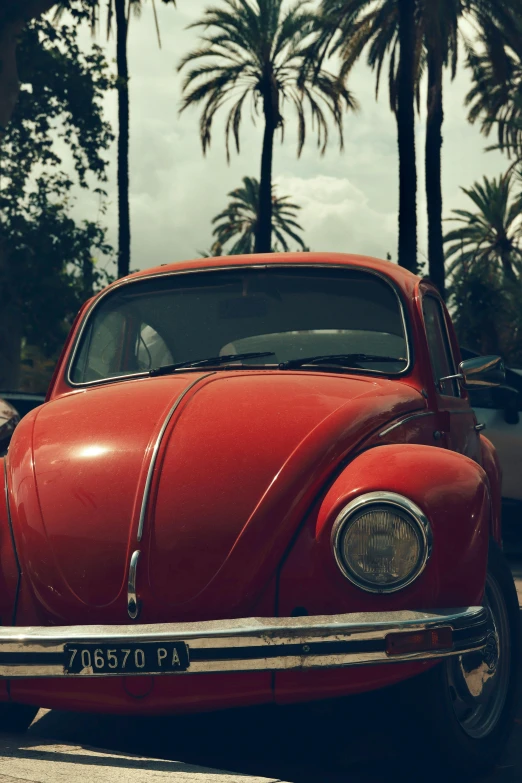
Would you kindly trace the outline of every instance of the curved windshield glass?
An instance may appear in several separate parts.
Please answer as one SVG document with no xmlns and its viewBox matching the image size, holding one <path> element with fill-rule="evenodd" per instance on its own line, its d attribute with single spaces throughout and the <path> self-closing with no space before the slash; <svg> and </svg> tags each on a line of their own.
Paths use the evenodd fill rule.
<svg viewBox="0 0 522 783">
<path fill-rule="evenodd" d="M 286 363 L 305 369 L 313 368 L 301 359 L 315 360 L 314 370 L 329 365 L 395 375 L 408 367 L 408 346 L 401 305 L 393 288 L 386 281 L 371 273 L 352 269 L 302 266 L 237 269 L 183 273 L 125 284 L 104 297 L 91 313 L 69 374 L 73 384 L 83 384 L 150 371 L 171 364 L 190 363 L 218 357 L 253 354 L 234 365 L 226 362 L 218 366 L 271 367 Z M 259 357 L 264 351 L 271 355 Z"/>
</svg>

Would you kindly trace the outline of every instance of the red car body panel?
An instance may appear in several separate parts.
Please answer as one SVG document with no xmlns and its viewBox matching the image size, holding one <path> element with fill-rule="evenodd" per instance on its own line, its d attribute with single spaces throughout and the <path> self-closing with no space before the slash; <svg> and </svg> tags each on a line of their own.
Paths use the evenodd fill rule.
<svg viewBox="0 0 522 783">
<path fill-rule="evenodd" d="M 488 438 L 481 434 L 480 440 L 481 444 L 481 461 L 488 478 L 491 498 L 491 536 L 500 546 L 502 543 L 502 529 L 501 516 L 502 494 L 502 470 L 498 456 L 494 446 Z"/>
<path fill-rule="evenodd" d="M 128 624 L 126 569 L 136 541 L 143 494 L 155 441 L 175 401 L 185 394 L 164 435 L 154 473 L 141 547 L 146 568 L 141 590 L 143 623 L 281 616 L 305 610 L 310 614 L 470 605 L 482 601 L 489 535 L 501 540 L 497 501 L 500 482 L 498 463 L 489 441 L 471 435 L 473 416 L 465 395 L 454 403 L 460 409 L 459 430 L 435 392 L 422 313 L 422 297 L 435 289 L 395 265 L 362 257 L 309 253 L 197 260 L 141 272 L 131 278 L 226 267 L 256 265 L 322 264 L 370 269 L 389 279 L 400 293 L 414 350 L 414 362 L 407 376 L 393 380 L 370 375 L 280 371 L 189 372 L 166 377 L 122 380 L 74 390 L 67 381 L 67 367 L 78 333 L 95 299 L 84 307 L 71 331 L 44 406 L 24 418 L 13 437 L 7 465 L 10 511 L 21 573 L 15 625 Z M 377 688 L 417 674 L 431 663 L 414 663 L 326 671 L 192 675 L 188 677 L 36 680 L 12 680 L 10 690 L 13 700 L 51 707 L 149 714 L 330 697 Z M 347 581 L 337 567 L 331 548 L 331 529 L 338 512 L 354 497 L 381 488 L 408 496 L 428 514 L 434 530 L 433 555 L 421 577 L 406 589 L 387 595 L 367 594 Z M 11 623 L 18 586 L 17 562 L 10 539 L 6 505 L 0 501 L 0 551 L 0 611 L 3 625 Z M 416 413 L 431 414 L 418 417 L 381 436 L 393 424 Z M 455 360 L 460 360 L 456 339 L 447 315 Z M 8 697 L 0 683 L 0 700 Z"/>
<path fill-rule="evenodd" d="M 349 611 L 356 604 L 359 611 L 376 611 L 399 610 L 412 606 L 431 608 L 449 605 L 457 594 L 465 606 L 480 604 L 483 594 L 487 560 L 488 536 L 482 527 L 489 518 L 489 492 L 485 473 L 469 460 L 441 449 L 409 444 L 400 444 L 367 450 L 355 458 L 337 478 L 309 516 L 290 552 L 280 574 L 279 591 L 279 610 L 282 616 L 289 616 L 296 607 L 304 607 L 310 615 Z M 390 491 L 407 496 L 424 509 L 432 524 L 434 538 L 432 555 L 425 570 L 415 582 L 399 591 L 388 594 L 361 593 L 360 589 L 347 581 L 338 568 L 334 570 L 331 536 L 333 522 L 345 506 L 356 497 L 379 489 L 384 485 Z"/>
</svg>

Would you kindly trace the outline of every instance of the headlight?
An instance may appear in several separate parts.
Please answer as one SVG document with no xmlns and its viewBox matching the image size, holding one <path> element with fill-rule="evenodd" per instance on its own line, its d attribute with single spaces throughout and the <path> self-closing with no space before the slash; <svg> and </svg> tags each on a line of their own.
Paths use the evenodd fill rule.
<svg viewBox="0 0 522 783">
<path fill-rule="evenodd" d="M 428 520 L 421 510 L 408 499 L 398 494 L 385 492 L 374 492 L 359 497 L 347 505 L 336 519 L 333 529 L 333 550 L 339 568 L 352 583 L 369 592 L 394 592 L 412 583 L 422 572 L 431 553 L 431 530 Z"/>
</svg>

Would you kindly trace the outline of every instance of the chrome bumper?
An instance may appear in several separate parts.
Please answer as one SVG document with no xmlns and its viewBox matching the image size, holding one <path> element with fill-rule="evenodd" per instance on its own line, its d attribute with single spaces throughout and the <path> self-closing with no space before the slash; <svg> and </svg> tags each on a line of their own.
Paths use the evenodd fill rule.
<svg viewBox="0 0 522 783">
<path fill-rule="evenodd" d="M 184 642 L 188 645 L 190 665 L 187 671 L 178 674 L 249 671 L 302 670 L 435 659 L 484 649 L 490 631 L 489 612 L 481 606 L 431 612 L 402 611 L 288 618 L 251 618 L 190 623 L 148 625 L 36 627 L 0 627 L 0 677 L 115 676 L 111 671 L 101 673 L 89 667 L 74 675 L 65 673 L 65 644 L 119 644 Z M 404 651 L 404 641 L 419 643 L 423 634 L 428 643 L 423 650 Z M 433 641 L 445 637 L 444 649 L 433 648 Z M 430 633 L 442 630 L 442 635 Z M 421 634 L 413 639 L 411 634 Z"/>
</svg>

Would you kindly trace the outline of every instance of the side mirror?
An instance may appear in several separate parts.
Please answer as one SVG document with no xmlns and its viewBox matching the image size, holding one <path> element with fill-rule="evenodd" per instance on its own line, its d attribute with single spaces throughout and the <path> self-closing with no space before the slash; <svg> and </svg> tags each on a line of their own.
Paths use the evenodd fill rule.
<svg viewBox="0 0 522 783">
<path fill-rule="evenodd" d="M 500 386 L 505 383 L 505 370 L 504 363 L 501 357 L 495 356 L 479 356 L 463 361 L 459 366 L 459 370 L 462 377 L 461 383 L 462 387 L 468 390 L 473 389 L 496 387 Z"/>
<path fill-rule="evenodd" d="M 497 356 L 479 356 L 462 361 L 459 366 L 459 374 L 449 376 L 439 379 L 439 386 L 442 381 L 449 380 L 458 380 L 463 388 L 467 390 L 474 390 L 502 386 L 505 382 L 505 369 L 503 360 Z"/>
<path fill-rule="evenodd" d="M 492 397 L 495 407 L 504 411 L 504 418 L 506 423 L 515 425 L 519 423 L 520 419 L 519 408 L 520 410 L 520 396 L 518 390 L 509 386 L 503 385 L 492 389 Z"/>
</svg>

